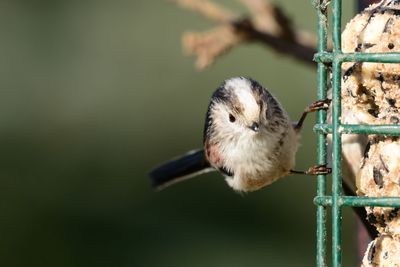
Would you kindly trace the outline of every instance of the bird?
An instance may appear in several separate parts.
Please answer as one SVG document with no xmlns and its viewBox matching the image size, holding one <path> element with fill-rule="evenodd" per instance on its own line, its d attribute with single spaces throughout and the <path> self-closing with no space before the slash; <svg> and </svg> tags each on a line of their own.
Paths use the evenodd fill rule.
<svg viewBox="0 0 400 267">
<path fill-rule="evenodd" d="M 316 165 L 305 171 L 294 170 L 296 153 L 299 145 L 299 137 L 303 123 L 308 113 L 318 110 L 328 110 L 330 99 L 317 100 L 305 109 L 299 121 L 293 124 L 287 113 L 277 99 L 264 87 L 254 79 L 246 77 L 234 77 L 224 81 L 212 95 L 206 114 L 203 137 L 203 148 L 191 151 L 179 157 L 173 159 L 153 169 L 150 173 L 152 184 L 156 189 L 162 189 L 177 182 L 211 171 L 218 171 L 224 176 L 227 183 L 234 191 L 243 192 L 255 191 L 265 187 L 276 181 L 280 178 L 290 174 L 305 174 L 309 175 L 328 174 L 332 171 L 325 165 Z"/>
</svg>

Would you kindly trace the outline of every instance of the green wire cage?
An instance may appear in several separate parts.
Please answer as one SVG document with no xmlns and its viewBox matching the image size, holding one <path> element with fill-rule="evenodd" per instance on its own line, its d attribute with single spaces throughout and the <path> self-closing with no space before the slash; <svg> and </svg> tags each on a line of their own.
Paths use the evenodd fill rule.
<svg viewBox="0 0 400 267">
<path fill-rule="evenodd" d="M 332 173 L 331 196 L 327 195 L 326 176 L 321 174 L 317 179 L 317 195 L 313 201 L 317 206 L 317 249 L 316 260 L 317 266 L 327 266 L 327 244 L 326 240 L 327 234 L 327 207 L 331 207 L 332 217 L 332 266 L 336 267 L 341 266 L 342 253 L 341 248 L 341 230 L 342 210 L 343 206 L 363 207 L 367 206 L 400 207 L 400 197 L 392 197 L 380 198 L 344 196 L 342 190 L 341 158 L 342 134 L 368 134 L 391 135 L 400 135 L 400 126 L 392 125 L 353 125 L 341 124 L 341 66 L 343 62 L 367 62 L 400 63 L 400 53 L 343 53 L 341 49 L 341 22 L 342 0 L 314 0 L 313 3 L 316 8 L 318 17 L 318 52 L 314 58 L 318 65 L 317 75 L 318 99 L 325 99 L 327 95 L 327 66 L 332 65 L 332 124 L 325 124 L 326 118 L 326 111 L 319 111 L 314 129 L 318 136 L 318 164 L 327 164 L 327 134 L 332 134 Z M 328 20 L 327 16 L 329 7 L 332 11 L 332 53 L 327 50 L 327 28 Z"/>
</svg>

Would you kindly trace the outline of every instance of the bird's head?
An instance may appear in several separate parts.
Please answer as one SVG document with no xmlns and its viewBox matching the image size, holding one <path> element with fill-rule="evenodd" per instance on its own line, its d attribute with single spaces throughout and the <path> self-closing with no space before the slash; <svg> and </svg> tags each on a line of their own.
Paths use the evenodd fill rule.
<svg viewBox="0 0 400 267">
<path fill-rule="evenodd" d="M 259 83 L 251 79 L 242 77 L 236 77 L 227 80 L 216 90 L 212 97 L 207 116 L 206 127 L 206 134 L 225 135 L 220 138 L 233 137 L 238 137 L 258 135 L 265 131 L 270 119 L 270 109 L 272 106 L 269 100 L 272 97 L 267 90 L 262 87 Z"/>
</svg>

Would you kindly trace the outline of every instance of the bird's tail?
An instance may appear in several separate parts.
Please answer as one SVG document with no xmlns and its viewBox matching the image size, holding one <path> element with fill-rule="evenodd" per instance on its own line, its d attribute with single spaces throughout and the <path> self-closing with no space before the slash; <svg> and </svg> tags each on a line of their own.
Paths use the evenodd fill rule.
<svg viewBox="0 0 400 267">
<path fill-rule="evenodd" d="M 155 168 L 150 172 L 151 182 L 152 180 L 152 186 L 157 189 L 162 189 L 170 185 L 175 183 L 192 177 L 196 175 L 214 170 L 206 159 L 204 154 L 204 150 L 204 149 L 191 151 L 184 155 L 177 158 L 171 160 Z"/>
</svg>

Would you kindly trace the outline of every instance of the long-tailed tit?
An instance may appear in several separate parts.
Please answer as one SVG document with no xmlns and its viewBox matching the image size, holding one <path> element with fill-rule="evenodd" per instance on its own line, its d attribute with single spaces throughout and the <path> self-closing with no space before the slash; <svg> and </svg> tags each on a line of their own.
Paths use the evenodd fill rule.
<svg viewBox="0 0 400 267">
<path fill-rule="evenodd" d="M 255 191 L 268 185 L 282 177 L 291 173 L 297 173 L 314 175 L 330 173 L 330 169 L 325 166 L 314 166 L 303 172 L 293 170 L 295 163 L 295 157 L 298 147 L 299 133 L 306 115 L 310 112 L 322 109 L 326 110 L 329 105 L 330 99 L 318 101 L 307 107 L 298 123 L 292 123 L 288 115 L 279 102 L 262 86 L 253 79 L 241 77 L 227 79 L 213 94 L 207 112 L 204 130 L 204 149 L 192 151 L 176 159 L 170 161 L 152 170 L 150 174 L 153 184 L 157 188 L 162 188 L 176 182 L 208 171 L 217 170 L 223 174 L 229 186 L 238 191 Z"/>
</svg>

